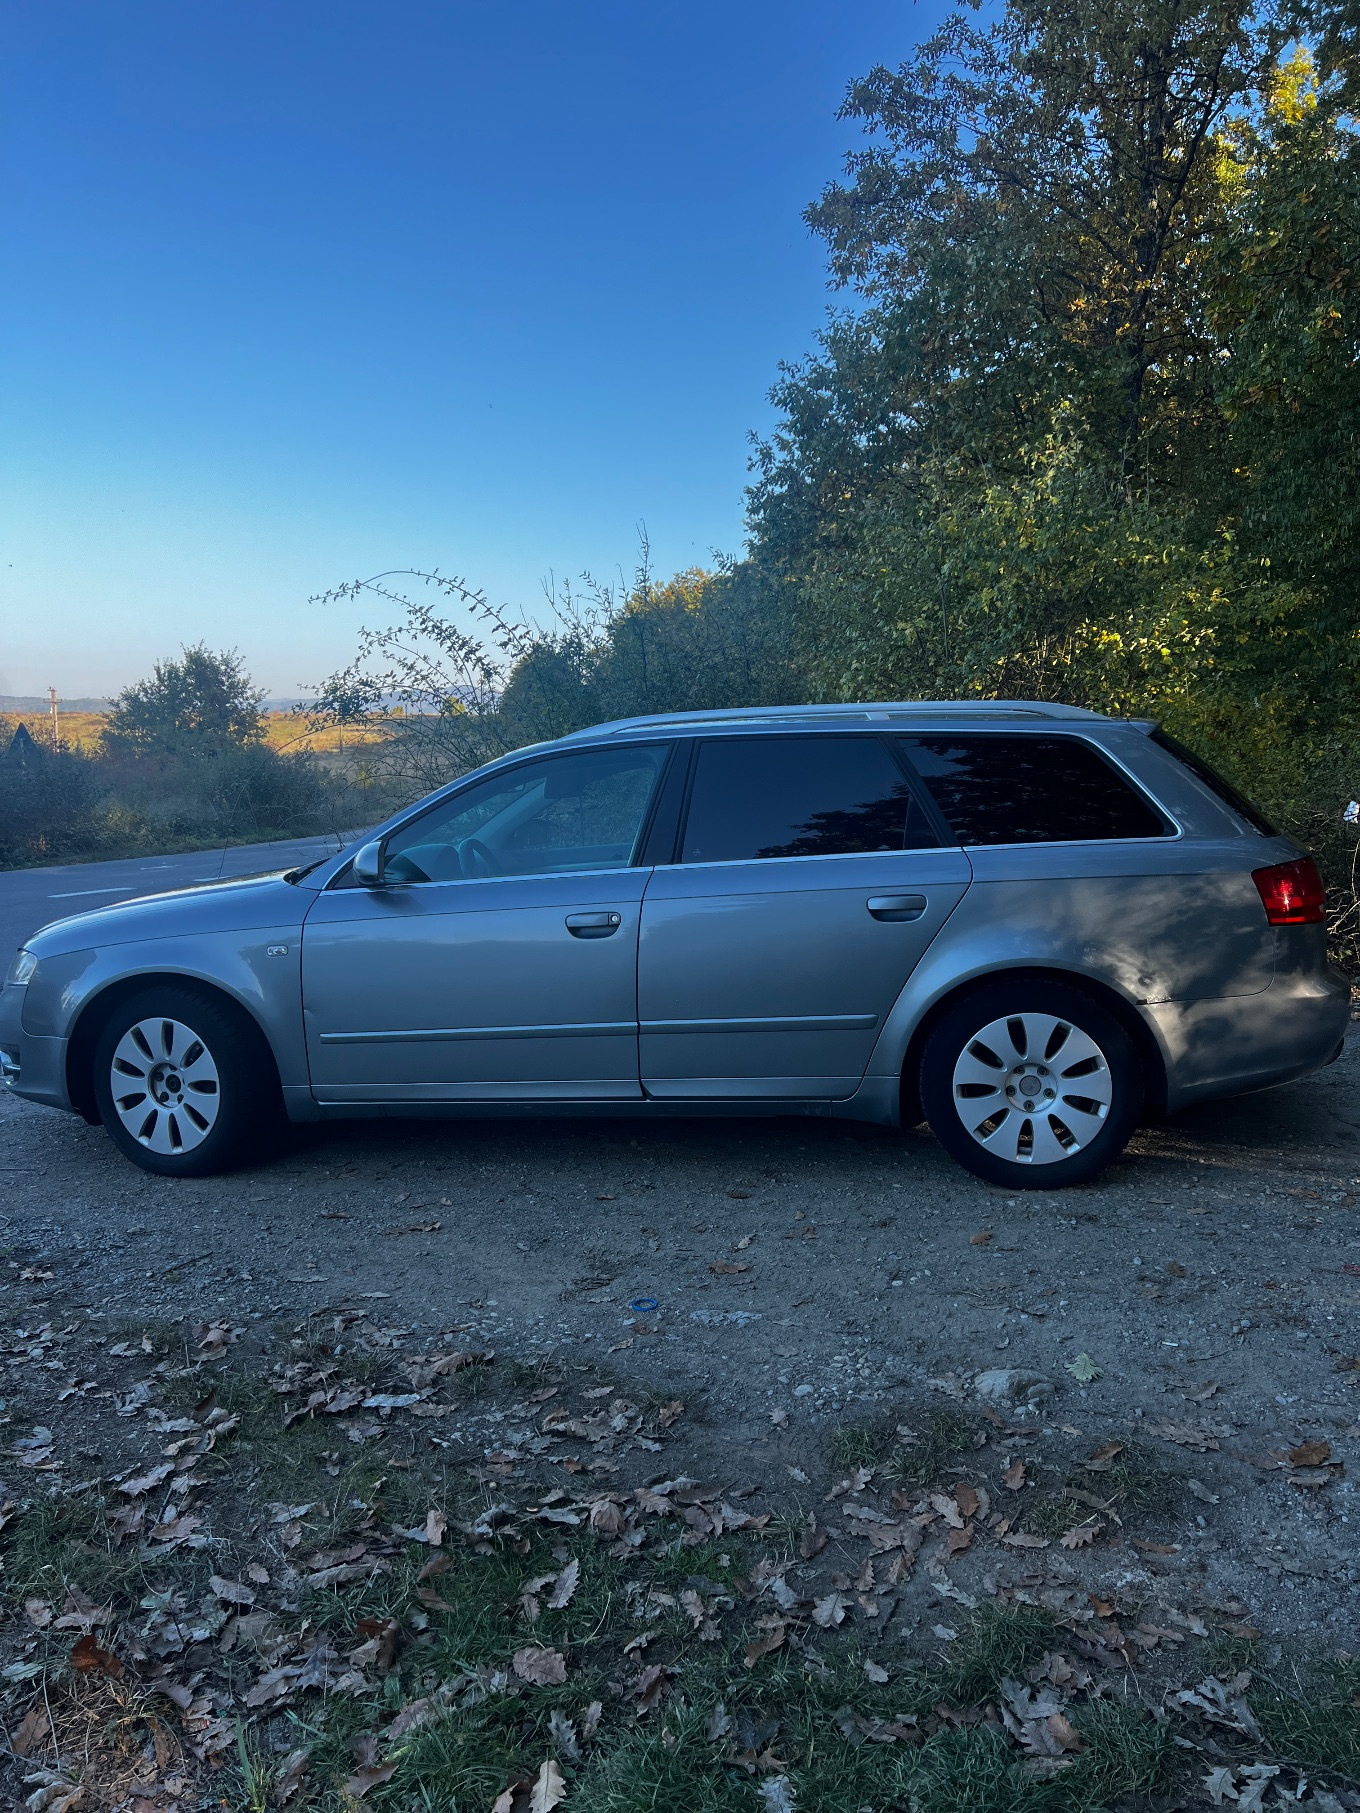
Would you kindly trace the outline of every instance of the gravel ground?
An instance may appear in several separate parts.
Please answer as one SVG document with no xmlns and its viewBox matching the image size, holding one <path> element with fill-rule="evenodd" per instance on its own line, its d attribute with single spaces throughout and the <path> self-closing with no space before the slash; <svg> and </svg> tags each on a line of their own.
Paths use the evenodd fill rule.
<svg viewBox="0 0 1360 1813">
<path fill-rule="evenodd" d="M 100 1130 L 13 1099 L 0 1100 L 0 1224 L 10 1269 L 5 1299 L 17 1323 L 275 1322 L 330 1308 L 378 1311 L 417 1341 L 453 1328 L 509 1357 L 573 1359 L 690 1402 L 691 1470 L 819 1478 L 833 1428 L 920 1424 L 934 1406 L 979 1409 L 978 1374 L 1006 1372 L 991 1406 L 1012 1429 L 1032 1427 L 1028 1453 L 1068 1466 L 1108 1439 L 1139 1443 L 1196 1497 L 1181 1553 L 1146 1565 L 1251 1605 L 1257 1623 L 1283 1638 L 1353 1640 L 1360 1599 L 1355 1473 L 1360 1464 L 1360 1157 L 1359 1040 L 1338 1061 L 1322 1074 L 1262 1096 L 1200 1109 L 1138 1135 L 1122 1162 L 1084 1189 L 1009 1197 L 956 1169 L 929 1137 L 813 1120 L 624 1122 L 355 1123 L 305 1131 L 267 1168 L 192 1184 L 147 1177 L 117 1157 Z"/>
</svg>

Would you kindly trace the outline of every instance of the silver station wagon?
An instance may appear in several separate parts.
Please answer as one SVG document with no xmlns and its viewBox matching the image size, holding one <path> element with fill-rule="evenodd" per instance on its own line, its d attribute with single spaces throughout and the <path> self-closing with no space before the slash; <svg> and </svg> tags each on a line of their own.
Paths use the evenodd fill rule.
<svg viewBox="0 0 1360 1813">
<path fill-rule="evenodd" d="M 1348 988 L 1325 962 L 1324 894 L 1314 863 L 1207 767 L 1155 727 L 1055 705 L 942 703 L 749 709 L 608 723 L 498 760 L 395 816 L 365 844 L 301 869 L 127 902 L 49 924 L 19 952 L 0 998 L 0 1058 L 10 1091 L 100 1121 L 126 1157 L 161 1175 L 202 1175 L 262 1154 L 285 1122 L 356 1116 L 810 1114 L 929 1127 L 962 1166 L 1006 1188 L 1049 1188 L 1087 1179 L 1120 1153 L 1140 1118 L 1300 1076 L 1337 1056 L 1348 1017 Z"/>
</svg>

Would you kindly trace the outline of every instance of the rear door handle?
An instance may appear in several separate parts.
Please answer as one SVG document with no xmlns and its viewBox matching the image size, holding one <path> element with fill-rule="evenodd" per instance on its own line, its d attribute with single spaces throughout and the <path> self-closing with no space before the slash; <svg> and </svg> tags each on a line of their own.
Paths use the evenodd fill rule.
<svg viewBox="0 0 1360 1813">
<path fill-rule="evenodd" d="M 621 915 L 616 912 L 573 913 L 566 917 L 565 924 L 570 933 L 575 937 L 585 939 L 596 939 L 611 936 L 621 924 Z"/>
<path fill-rule="evenodd" d="M 875 919 L 885 922 L 906 922 L 918 919 L 925 913 L 928 904 L 926 896 L 921 894 L 870 896 L 867 901 L 867 910 Z"/>
</svg>

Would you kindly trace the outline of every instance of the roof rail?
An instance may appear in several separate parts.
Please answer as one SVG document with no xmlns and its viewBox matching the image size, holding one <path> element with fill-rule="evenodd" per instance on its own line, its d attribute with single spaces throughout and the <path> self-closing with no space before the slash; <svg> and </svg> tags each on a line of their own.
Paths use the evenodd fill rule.
<svg viewBox="0 0 1360 1813">
<path fill-rule="evenodd" d="M 590 726 L 564 737 L 562 741 L 668 727 L 680 728 L 786 722 L 821 722 L 874 723 L 947 717 L 951 718 L 1110 721 L 1106 715 L 1075 706 L 1053 702 L 1022 700 L 920 700 L 835 704 L 737 707 L 728 709 L 641 715 Z"/>
</svg>

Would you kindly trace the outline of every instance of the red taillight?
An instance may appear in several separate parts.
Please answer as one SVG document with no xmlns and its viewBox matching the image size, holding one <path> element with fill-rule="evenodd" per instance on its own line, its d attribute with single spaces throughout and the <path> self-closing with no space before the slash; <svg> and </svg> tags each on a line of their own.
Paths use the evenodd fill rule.
<svg viewBox="0 0 1360 1813">
<path fill-rule="evenodd" d="M 1316 865 L 1310 857 L 1297 860 L 1252 871 L 1252 878 L 1263 902 L 1269 924 L 1277 926 L 1325 923 L 1325 889 Z"/>
</svg>

